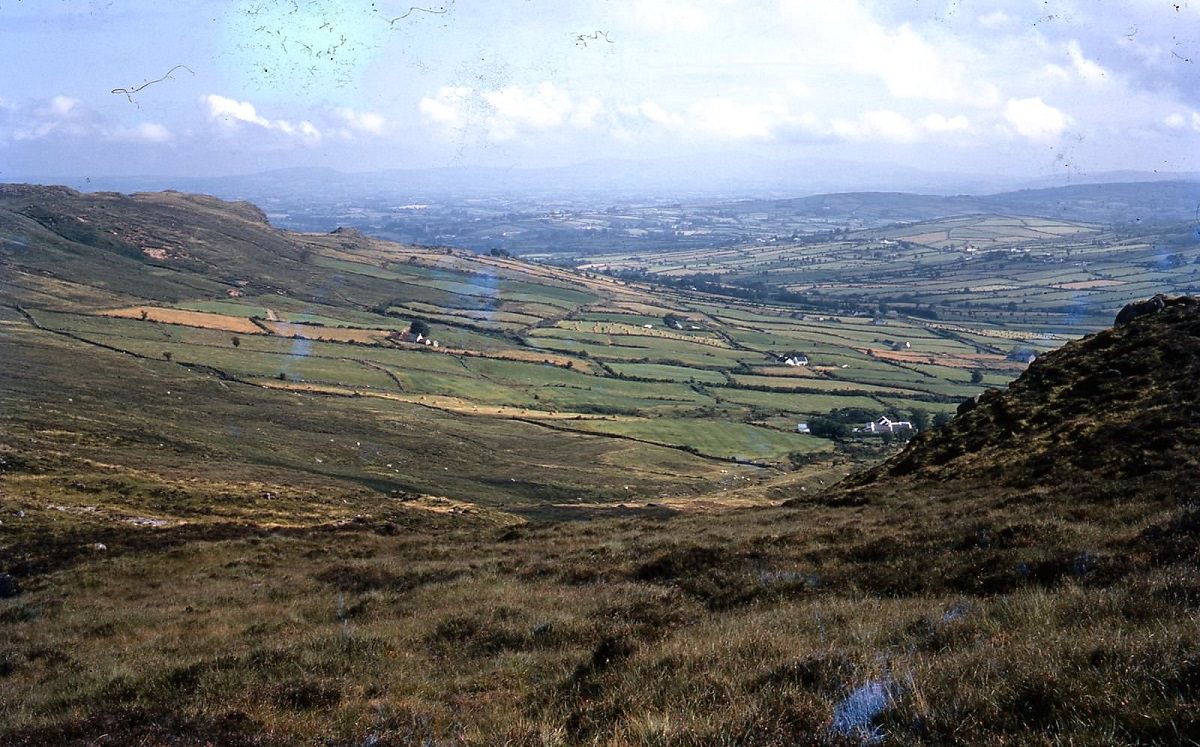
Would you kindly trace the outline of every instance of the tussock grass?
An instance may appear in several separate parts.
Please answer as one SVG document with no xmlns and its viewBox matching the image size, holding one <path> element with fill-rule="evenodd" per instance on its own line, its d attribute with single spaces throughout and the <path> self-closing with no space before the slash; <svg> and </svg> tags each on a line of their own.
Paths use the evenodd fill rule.
<svg viewBox="0 0 1200 747">
<path fill-rule="evenodd" d="M 57 570 L 26 577 L 22 595 L 0 602 L 0 742 L 18 744 L 83 743 L 105 732 L 126 743 L 361 743 L 683 745 L 852 743 L 830 730 L 838 704 L 866 683 L 889 682 L 890 704 L 871 724 L 896 743 L 1051 744 L 1183 743 L 1195 732 L 1200 684 L 1200 634 L 1194 624 L 1200 599 L 1193 561 L 1148 559 L 1099 584 L 1076 572 L 1048 584 L 1030 575 L 1001 593 L 964 588 L 926 555 L 923 581 L 905 584 L 896 575 L 919 572 L 890 549 L 889 509 L 814 505 L 802 508 L 746 510 L 654 520 L 628 519 L 505 527 L 413 509 L 409 520 L 365 518 L 332 535 L 320 527 L 136 546 L 120 554 L 90 553 Z M 989 549 L 959 547 L 960 532 L 948 532 L 947 557 L 1009 552 L 1004 543 L 1054 555 L 1054 542 L 1094 541 L 1100 535 L 1024 521 Z M 1185 521 L 1189 514 L 1175 510 L 1154 527 Z M 929 522 L 937 503 L 912 523 Z M 899 553 L 920 551 L 901 538 Z"/>
</svg>

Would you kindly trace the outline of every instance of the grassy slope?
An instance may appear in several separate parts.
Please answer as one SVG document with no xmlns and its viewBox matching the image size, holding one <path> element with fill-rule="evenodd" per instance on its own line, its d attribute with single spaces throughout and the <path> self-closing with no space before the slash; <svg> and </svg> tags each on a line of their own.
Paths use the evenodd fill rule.
<svg viewBox="0 0 1200 747">
<path fill-rule="evenodd" d="M 1184 744 L 1200 730 L 1200 636 L 1195 511 L 1188 487 L 1195 450 L 1186 427 L 1194 381 L 1195 307 L 1182 307 L 1040 359 L 1013 400 L 994 397 L 871 476 L 821 494 L 841 470 L 794 474 L 763 486 L 735 467 L 637 443 L 587 437 L 511 420 L 498 424 L 365 397 L 324 397 L 245 386 L 163 361 L 136 358 L 35 330 L 13 309 L 0 309 L 0 567 L 14 575 L 22 593 L 0 601 L 0 743 L 257 744 L 817 744 L 853 741 L 830 732 L 838 704 L 865 682 L 890 682 L 891 706 L 874 721 L 898 744 Z M 1091 442 L 1099 451 L 1075 452 L 1060 441 L 1069 481 L 1038 470 L 1038 455 L 1051 453 L 1035 424 L 1099 422 L 1101 414 L 1136 429 L 1148 448 L 1129 450 L 1129 432 Z M 524 508 L 542 506 L 551 488 L 594 502 L 590 511 L 557 510 L 575 522 L 544 522 Z M 685 512 L 659 495 L 702 492 Z M 757 507 L 709 513 L 707 500 Z M 944 465 L 925 455 L 954 453 Z M 789 497 L 790 507 L 762 507 Z"/>
</svg>

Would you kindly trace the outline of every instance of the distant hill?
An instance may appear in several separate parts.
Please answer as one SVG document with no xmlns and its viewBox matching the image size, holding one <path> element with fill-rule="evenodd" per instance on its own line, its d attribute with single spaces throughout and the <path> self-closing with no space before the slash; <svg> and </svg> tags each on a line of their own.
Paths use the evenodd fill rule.
<svg viewBox="0 0 1200 747">
<path fill-rule="evenodd" d="M 952 196 L 890 192 L 855 192 L 809 196 L 792 199 L 731 203 L 720 208 L 742 212 L 761 210 L 817 217 L 845 217 L 864 222 L 916 221 L 970 214 L 1013 214 L 1112 224 L 1166 223 L 1187 220 L 1195 216 L 1200 200 L 1200 181 L 1174 180 L 1072 185 L 1023 190 L 986 195 L 962 195 Z"/>
</svg>

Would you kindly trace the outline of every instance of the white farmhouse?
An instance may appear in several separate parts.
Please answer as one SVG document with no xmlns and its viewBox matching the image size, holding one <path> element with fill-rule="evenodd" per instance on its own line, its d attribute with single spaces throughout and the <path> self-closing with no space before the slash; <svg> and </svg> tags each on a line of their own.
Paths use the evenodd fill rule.
<svg viewBox="0 0 1200 747">
<path fill-rule="evenodd" d="M 911 422 L 907 421 L 892 421 L 884 415 L 877 420 L 855 429 L 855 432 L 876 434 L 887 433 L 895 433 L 914 429 Z"/>
</svg>

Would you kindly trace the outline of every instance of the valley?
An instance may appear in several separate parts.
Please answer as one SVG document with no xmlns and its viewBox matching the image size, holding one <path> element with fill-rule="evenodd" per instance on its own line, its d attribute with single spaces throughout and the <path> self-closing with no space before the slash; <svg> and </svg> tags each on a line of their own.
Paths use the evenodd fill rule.
<svg viewBox="0 0 1200 747">
<path fill-rule="evenodd" d="M 937 216 L 733 246 L 527 257 L 388 242 L 351 228 L 303 233 L 279 230 L 253 205 L 182 193 L 84 194 L 61 188 L 6 184 L 0 191 L 0 736 L 4 744 L 606 744 L 866 744 L 876 739 L 925 744 L 1187 743 L 1197 725 L 1196 515 L 1187 490 L 1194 463 L 1195 302 L 1185 301 L 1111 331 L 1112 318 L 1127 300 L 1192 291 L 1200 249 L 1185 222 L 1142 227 L 1025 215 Z M 852 432 L 882 416 L 917 429 L 879 436 Z M 873 692 L 881 707 L 854 711 Z"/>
</svg>

